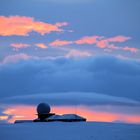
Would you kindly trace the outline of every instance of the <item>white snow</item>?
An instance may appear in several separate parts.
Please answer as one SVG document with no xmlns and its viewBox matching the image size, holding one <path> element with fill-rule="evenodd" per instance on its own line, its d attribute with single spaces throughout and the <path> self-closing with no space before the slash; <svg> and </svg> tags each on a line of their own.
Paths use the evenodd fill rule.
<svg viewBox="0 0 140 140">
<path fill-rule="evenodd" d="M 55 119 L 59 120 L 64 119 L 84 119 L 82 117 L 75 114 L 65 114 L 61 115 L 54 115 L 49 117 L 48 120 L 54 119 L 55 121 Z"/>
<path fill-rule="evenodd" d="M 53 115 L 48 118 L 49 119 L 60 119 L 61 117 L 61 115 Z"/>
<path fill-rule="evenodd" d="M 140 140 L 140 125 L 130 124 L 109 123 L 86 122 L 47 122 L 41 123 L 42 122 L 37 122 L 35 123 L 28 123 L 8 124 L 0 124 L 0 140 Z"/>
<path fill-rule="evenodd" d="M 65 114 L 61 116 L 61 119 L 84 119 L 82 117 L 75 114 Z"/>
</svg>

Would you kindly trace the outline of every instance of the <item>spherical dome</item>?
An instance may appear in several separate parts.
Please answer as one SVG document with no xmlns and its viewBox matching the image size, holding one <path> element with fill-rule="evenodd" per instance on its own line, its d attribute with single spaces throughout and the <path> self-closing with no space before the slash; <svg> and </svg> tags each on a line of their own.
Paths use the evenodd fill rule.
<svg viewBox="0 0 140 140">
<path fill-rule="evenodd" d="M 45 114 L 50 113 L 51 108 L 50 107 L 48 104 L 44 103 L 40 103 L 37 107 L 37 113 L 40 114 Z"/>
</svg>

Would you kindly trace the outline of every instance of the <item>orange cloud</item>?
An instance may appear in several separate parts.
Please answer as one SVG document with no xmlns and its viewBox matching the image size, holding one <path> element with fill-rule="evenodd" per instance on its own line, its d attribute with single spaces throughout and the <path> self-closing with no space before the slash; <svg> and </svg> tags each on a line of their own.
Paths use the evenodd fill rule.
<svg viewBox="0 0 140 140">
<path fill-rule="evenodd" d="M 90 52 L 86 51 L 81 51 L 73 49 L 71 50 L 64 56 L 68 58 L 73 57 L 88 57 L 92 55 Z"/>
<path fill-rule="evenodd" d="M 0 116 L 0 120 L 7 120 L 8 118 L 8 116 L 2 115 L 4 116 Z"/>
<path fill-rule="evenodd" d="M 72 106 L 52 106 L 52 108 L 51 112 L 53 112 L 57 114 L 65 114 L 74 113 L 82 116 L 86 118 L 87 118 L 88 121 L 108 122 L 123 121 L 121 122 L 132 123 L 140 123 L 140 115 L 131 114 L 131 115 L 120 113 L 116 113 L 101 111 L 96 111 L 90 108 L 83 106 L 76 106 L 78 107 Z M 7 114 L 4 116 L 12 115 L 12 118 L 9 120 L 7 120 L 11 123 L 12 123 L 16 120 L 23 119 L 34 119 L 38 116 L 34 115 L 36 114 L 36 108 L 35 106 L 31 106 L 19 105 L 17 106 L 9 107 L 3 111 L 3 114 Z"/>
<path fill-rule="evenodd" d="M 36 46 L 42 49 L 44 49 L 48 48 L 45 44 L 41 43 L 37 44 L 35 44 Z"/>
<path fill-rule="evenodd" d="M 72 41 L 60 40 L 58 39 L 54 41 L 49 44 L 49 45 L 54 47 L 68 45 L 74 43 Z"/>
<path fill-rule="evenodd" d="M 98 36 L 86 36 L 80 39 L 75 41 L 76 44 L 91 44 L 89 45 L 97 43 L 97 39 L 101 37 Z"/>
<path fill-rule="evenodd" d="M 39 21 L 35 21 L 35 19 L 31 17 L 21 16 L 10 16 L 8 17 L 4 16 L 0 16 L 0 35 L 3 36 L 10 36 L 14 35 L 21 36 L 25 36 L 29 35 L 29 33 L 33 31 L 38 33 L 42 35 L 43 35 L 47 33 L 56 32 L 61 32 L 65 30 L 61 29 L 62 26 L 66 26 L 69 24 L 66 22 L 59 23 L 59 22 L 55 24 L 51 24 L 44 22 Z"/>
</svg>

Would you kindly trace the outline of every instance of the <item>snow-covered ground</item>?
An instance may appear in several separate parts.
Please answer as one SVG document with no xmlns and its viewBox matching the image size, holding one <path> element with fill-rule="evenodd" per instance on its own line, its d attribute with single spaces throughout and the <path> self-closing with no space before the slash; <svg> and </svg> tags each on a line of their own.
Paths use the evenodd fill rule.
<svg viewBox="0 0 140 140">
<path fill-rule="evenodd" d="M 127 124 L 111 123 L 107 123 L 87 122 L 72 122 L 74 123 L 68 122 L 57 122 L 41 123 L 37 122 L 39 123 L 29 123 L 9 124 L 0 124 L 0 140 L 140 140 L 140 125 Z"/>
</svg>

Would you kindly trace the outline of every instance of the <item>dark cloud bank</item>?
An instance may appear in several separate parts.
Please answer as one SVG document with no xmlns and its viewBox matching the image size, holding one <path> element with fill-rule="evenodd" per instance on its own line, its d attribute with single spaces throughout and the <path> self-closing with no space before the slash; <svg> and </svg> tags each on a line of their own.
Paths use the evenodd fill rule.
<svg viewBox="0 0 140 140">
<path fill-rule="evenodd" d="M 124 97 L 135 100 L 140 101 L 140 62 L 138 61 L 117 58 L 112 56 L 97 56 L 90 58 L 73 59 L 61 58 L 50 60 L 52 59 L 34 59 L 22 60 L 12 63 L 13 62 L 2 64 L 0 64 L 0 94 L 1 100 L 14 96 L 23 96 L 36 95 L 36 98 L 38 93 L 53 94 L 59 94 L 59 92 L 63 93 L 68 92 L 74 92 L 73 98 L 78 98 L 82 92 L 100 93 L 105 94 L 112 96 Z M 75 92 L 81 92 L 80 94 Z"/>
</svg>

